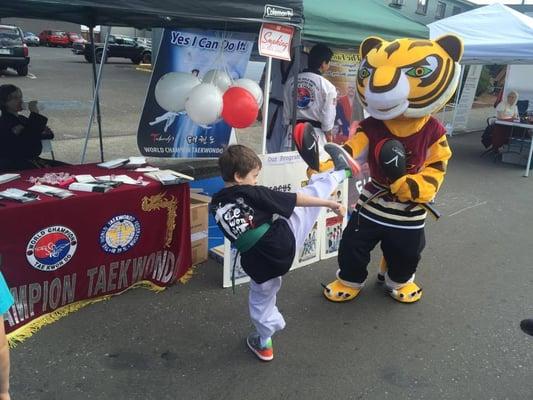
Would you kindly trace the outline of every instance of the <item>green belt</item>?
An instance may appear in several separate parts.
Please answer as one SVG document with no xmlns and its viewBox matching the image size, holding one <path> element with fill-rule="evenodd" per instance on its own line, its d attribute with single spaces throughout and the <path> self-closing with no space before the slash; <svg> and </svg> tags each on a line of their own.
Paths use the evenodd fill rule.
<svg viewBox="0 0 533 400">
<path fill-rule="evenodd" d="M 266 222 L 256 228 L 248 230 L 237 239 L 234 243 L 235 246 L 240 253 L 243 253 L 251 249 L 265 234 L 271 226 L 271 222 Z"/>
</svg>

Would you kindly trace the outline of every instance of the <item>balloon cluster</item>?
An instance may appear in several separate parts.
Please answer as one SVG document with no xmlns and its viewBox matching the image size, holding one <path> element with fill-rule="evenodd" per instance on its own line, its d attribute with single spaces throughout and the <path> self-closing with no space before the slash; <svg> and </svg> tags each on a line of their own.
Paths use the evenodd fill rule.
<svg viewBox="0 0 533 400">
<path fill-rule="evenodd" d="M 162 76 L 157 83 L 155 89 L 155 97 L 158 104 L 167 111 L 177 113 L 186 111 L 192 121 L 200 125 L 209 125 L 218 121 L 221 117 L 230 126 L 236 128 L 245 128 L 253 124 L 256 119 L 263 100 L 262 91 L 258 84 L 249 79 L 239 79 L 233 82 L 230 77 L 225 71 L 217 70 L 209 70 L 201 80 L 193 74 L 182 72 L 171 72 Z"/>
</svg>

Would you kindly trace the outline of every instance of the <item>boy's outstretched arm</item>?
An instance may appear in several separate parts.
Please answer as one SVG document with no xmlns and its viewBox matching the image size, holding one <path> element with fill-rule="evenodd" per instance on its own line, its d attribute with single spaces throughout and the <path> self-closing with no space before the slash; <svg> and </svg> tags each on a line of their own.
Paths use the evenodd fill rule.
<svg viewBox="0 0 533 400">
<path fill-rule="evenodd" d="M 334 201 L 317 197 L 311 196 L 301 193 L 296 193 L 297 197 L 296 202 L 296 207 L 325 207 L 329 208 L 339 216 L 344 216 L 346 213 L 346 208 L 341 204 Z"/>
</svg>

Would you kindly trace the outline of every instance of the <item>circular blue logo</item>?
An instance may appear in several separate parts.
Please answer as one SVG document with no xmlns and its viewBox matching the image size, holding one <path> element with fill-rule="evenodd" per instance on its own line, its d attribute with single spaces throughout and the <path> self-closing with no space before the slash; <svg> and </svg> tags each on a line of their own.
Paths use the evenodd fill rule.
<svg viewBox="0 0 533 400">
<path fill-rule="evenodd" d="M 113 254 L 117 254 L 125 252 L 132 248 L 138 242 L 141 232 L 140 222 L 134 216 L 125 214 L 114 217 L 108 221 L 101 230 L 99 239 L 100 245 L 105 252 Z"/>
<path fill-rule="evenodd" d="M 54 271 L 60 268 L 70 261 L 76 251 L 77 245 L 77 238 L 73 231 L 66 227 L 62 226 L 50 226 L 34 234 L 27 245 L 26 254 L 27 259 L 31 266 L 42 271 Z"/>
</svg>

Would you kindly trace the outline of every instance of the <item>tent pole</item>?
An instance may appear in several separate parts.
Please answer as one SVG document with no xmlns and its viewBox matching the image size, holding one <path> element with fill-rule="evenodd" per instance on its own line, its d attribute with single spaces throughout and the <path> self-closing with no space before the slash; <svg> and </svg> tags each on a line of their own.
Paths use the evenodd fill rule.
<svg viewBox="0 0 533 400">
<path fill-rule="evenodd" d="M 267 61 L 264 85 L 264 95 L 262 115 L 263 125 L 262 148 L 262 154 L 266 154 L 266 147 L 268 128 L 268 122 L 270 94 L 271 79 L 272 61 L 272 57 L 268 57 Z"/>
<path fill-rule="evenodd" d="M 109 25 L 107 32 L 103 50 L 102 57 L 99 68 L 94 95 L 92 109 L 90 116 L 88 125 L 80 163 L 83 164 L 85 161 L 86 152 L 89 138 L 90 134 L 91 128 L 94 118 L 101 80 L 102 77 L 103 67 L 105 63 L 105 55 L 107 51 L 111 28 Z"/>
<path fill-rule="evenodd" d="M 96 89 L 97 78 L 96 65 L 96 51 L 94 43 L 94 27 L 90 25 L 89 29 L 91 48 L 92 46 L 92 65 L 93 77 L 94 89 Z M 102 130 L 100 105 L 99 98 L 97 95 L 96 100 L 96 107 L 97 119 L 99 134 L 100 154 L 101 162 L 104 162 Z M 95 95 L 95 90 L 93 90 L 93 98 Z"/>
<path fill-rule="evenodd" d="M 297 109 L 298 87 L 298 75 L 300 70 L 301 50 L 301 40 L 300 31 L 298 28 L 295 32 L 294 60 L 293 71 L 293 82 L 294 86 L 293 91 L 293 96 L 292 103 L 293 101 L 292 111 L 291 124 L 292 128 L 291 137 L 291 146 L 292 150 L 295 150 L 295 144 L 293 140 L 297 117 Z"/>
<path fill-rule="evenodd" d="M 451 130 L 449 134 L 450 137 L 453 136 L 453 132 L 455 127 L 455 121 L 457 112 L 458 104 L 459 103 L 462 86 L 462 82 L 464 74 L 465 68 L 467 66 L 463 66 L 460 73 L 459 82 L 456 92 L 454 103 L 454 108 L 452 116 L 451 126 Z"/>
</svg>

